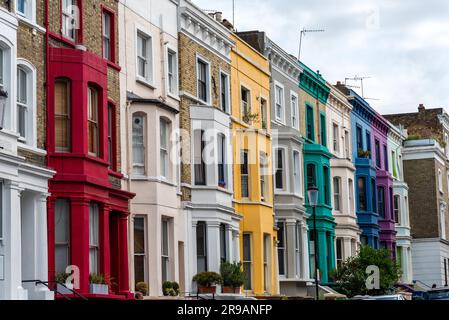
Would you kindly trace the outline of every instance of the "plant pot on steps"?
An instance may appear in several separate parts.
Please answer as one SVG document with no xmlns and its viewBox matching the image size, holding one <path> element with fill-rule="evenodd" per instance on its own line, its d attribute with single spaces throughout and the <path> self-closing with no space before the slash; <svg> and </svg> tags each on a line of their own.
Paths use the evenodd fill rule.
<svg viewBox="0 0 449 320">
<path fill-rule="evenodd" d="M 109 293 L 109 289 L 108 285 L 102 284 L 89 284 L 89 292 L 92 294 L 104 295 L 108 295 Z"/>
<path fill-rule="evenodd" d="M 236 287 L 236 288 L 228 286 L 223 286 L 222 289 L 222 293 L 227 294 L 240 294 L 240 287 Z"/>
<path fill-rule="evenodd" d="M 215 294 L 216 292 L 216 286 L 212 286 L 208 287 L 200 287 L 198 288 L 198 292 L 201 294 Z"/>
</svg>

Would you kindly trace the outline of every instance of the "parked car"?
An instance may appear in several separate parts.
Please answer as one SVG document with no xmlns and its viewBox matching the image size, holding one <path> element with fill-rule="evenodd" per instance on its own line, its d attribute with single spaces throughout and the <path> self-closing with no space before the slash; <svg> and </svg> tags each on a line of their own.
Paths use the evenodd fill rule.
<svg viewBox="0 0 449 320">
<path fill-rule="evenodd" d="M 406 300 L 404 296 L 399 294 L 395 294 L 397 295 L 392 295 L 374 296 L 357 296 L 352 299 L 356 300 L 390 300 L 395 301 L 402 300 Z"/>
<path fill-rule="evenodd" d="M 427 292 L 425 295 L 426 300 L 449 300 L 449 288 L 441 288 L 437 289 L 432 289 L 428 291 Z"/>
</svg>

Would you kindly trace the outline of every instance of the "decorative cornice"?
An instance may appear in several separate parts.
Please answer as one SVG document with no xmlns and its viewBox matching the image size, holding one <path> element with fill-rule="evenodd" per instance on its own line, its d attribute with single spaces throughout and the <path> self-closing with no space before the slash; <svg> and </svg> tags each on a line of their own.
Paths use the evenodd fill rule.
<svg viewBox="0 0 449 320">
<path fill-rule="evenodd" d="M 275 43 L 270 39 L 266 36 L 266 46 L 264 49 L 264 53 L 268 58 L 270 60 L 273 67 L 284 74 L 294 82 L 297 84 L 299 83 L 300 74 L 303 72 L 303 68 L 299 65 L 298 61 L 291 56 Z"/>
<path fill-rule="evenodd" d="M 344 94 L 343 94 L 337 89 L 330 84 L 328 82 L 328 85 L 331 89 L 330 94 L 328 100 L 328 104 L 329 104 L 335 108 L 342 111 L 344 113 L 348 113 L 350 114 L 353 108 Z"/>
<path fill-rule="evenodd" d="M 230 39 L 231 31 L 210 17 L 203 11 L 188 0 L 183 0 L 180 2 L 179 15 L 179 31 L 182 32 L 209 50 L 214 52 L 229 62 L 231 58 L 231 49 L 235 46 L 234 42 Z"/>
<path fill-rule="evenodd" d="M 319 72 L 314 72 L 304 64 L 300 61 L 300 66 L 304 69 L 300 76 L 300 87 L 315 98 L 316 98 L 324 104 L 326 104 L 331 90 L 327 85 L 325 80 Z"/>
</svg>

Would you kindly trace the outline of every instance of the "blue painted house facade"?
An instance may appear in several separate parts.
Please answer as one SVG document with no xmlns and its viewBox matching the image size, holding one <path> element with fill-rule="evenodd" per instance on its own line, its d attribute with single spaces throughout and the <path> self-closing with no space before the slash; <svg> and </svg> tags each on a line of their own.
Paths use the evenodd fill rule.
<svg viewBox="0 0 449 320">
<path fill-rule="evenodd" d="M 379 248 L 380 229 L 379 224 L 379 216 L 377 212 L 377 175 L 376 166 L 373 158 L 374 136 L 372 128 L 372 124 L 375 114 L 373 110 L 365 100 L 352 90 L 341 84 L 337 84 L 337 88 L 347 96 L 349 101 L 353 107 L 351 118 L 352 141 L 353 151 L 352 159 L 356 168 L 355 181 L 356 204 L 357 222 L 362 230 L 361 241 L 361 245 L 368 245 L 374 248 Z"/>
</svg>

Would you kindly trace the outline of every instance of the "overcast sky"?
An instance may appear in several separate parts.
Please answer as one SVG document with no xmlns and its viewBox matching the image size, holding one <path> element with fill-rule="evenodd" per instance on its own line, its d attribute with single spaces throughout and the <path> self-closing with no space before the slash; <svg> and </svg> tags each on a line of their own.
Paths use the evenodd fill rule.
<svg viewBox="0 0 449 320">
<path fill-rule="evenodd" d="M 416 111 L 419 103 L 423 103 L 428 107 L 445 107 L 449 105 L 449 1 L 439 0 L 295 0 L 235 0 L 235 24 L 238 31 L 257 30 L 265 31 L 269 37 L 291 54 L 298 55 L 299 39 L 299 30 L 303 27 L 310 29 L 326 29 L 324 33 L 307 34 L 303 41 L 301 60 L 314 70 L 319 70 L 330 83 L 356 76 L 368 76 L 373 77 L 364 81 L 365 97 L 379 99 L 367 101 L 381 113 L 390 113 Z M 200 8 L 223 11 L 224 17 L 232 22 L 232 0 L 193 0 Z M 347 83 L 359 87 L 357 82 Z"/>
</svg>

